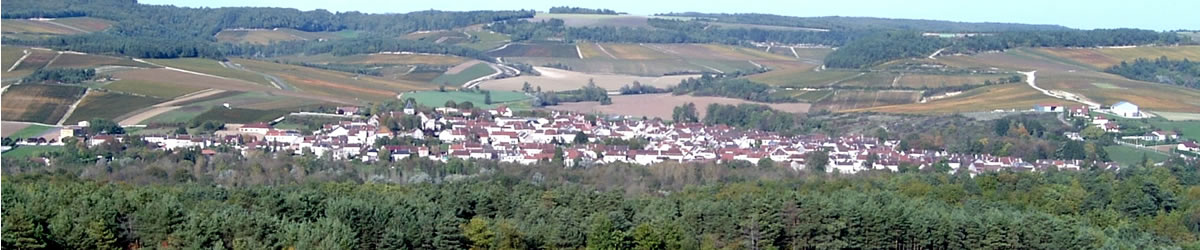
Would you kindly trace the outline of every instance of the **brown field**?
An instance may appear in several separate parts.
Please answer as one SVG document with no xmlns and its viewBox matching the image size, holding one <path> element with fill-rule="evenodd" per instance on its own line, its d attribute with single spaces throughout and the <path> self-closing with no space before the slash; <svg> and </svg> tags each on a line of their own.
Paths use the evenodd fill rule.
<svg viewBox="0 0 1200 250">
<path fill-rule="evenodd" d="M 600 105 L 596 102 L 563 103 L 559 105 L 546 107 L 549 109 L 585 113 L 597 113 L 641 117 L 655 117 L 665 119 L 671 119 L 673 108 L 690 102 L 695 104 L 698 108 L 697 113 L 703 117 L 709 104 L 741 104 L 746 103 L 767 105 L 774 109 L 794 113 L 807 113 L 811 105 L 806 103 L 766 104 L 731 98 L 719 97 L 701 97 L 686 95 L 677 96 L 670 94 L 647 94 L 643 95 L 626 95 L 612 96 L 613 105 Z"/>
<path fill-rule="evenodd" d="M 54 23 L 50 21 L 43 21 L 19 19 L 4 19 L 2 23 L 0 23 L 0 29 L 5 33 L 21 33 L 44 34 L 65 35 L 85 33 L 84 31 L 79 29 Z"/>
<path fill-rule="evenodd" d="M 68 53 L 63 53 L 54 60 L 52 64 L 46 65 L 47 68 L 92 68 L 100 66 L 107 66 L 111 65 L 116 66 L 147 67 L 154 67 L 150 65 L 134 61 L 128 58 L 123 58 L 108 56 Z"/>
<path fill-rule="evenodd" d="M 6 46 L 0 46 L 0 57 L 2 57 L 2 63 L 0 63 L 0 71 L 5 71 L 15 63 L 20 57 L 24 55 L 23 51 L 28 49 L 24 47 Z"/>
<path fill-rule="evenodd" d="M 107 20 L 98 18 L 84 17 L 72 17 L 70 18 L 63 18 L 55 19 L 54 22 L 74 27 L 80 29 L 92 32 L 102 31 L 112 26 L 115 22 Z"/>
<path fill-rule="evenodd" d="M 539 76 L 523 76 L 484 81 L 480 84 L 480 88 L 496 90 L 519 91 L 523 87 L 523 83 L 528 82 L 534 87 L 541 87 L 543 91 L 556 91 L 575 90 L 587 85 L 589 79 L 593 80 L 597 86 L 610 91 L 617 91 L 621 86 L 632 84 L 632 82 L 637 81 L 644 85 L 664 87 L 678 84 L 681 80 L 691 77 L 698 77 L 694 75 L 685 75 L 653 77 L 622 75 L 590 74 L 586 73 L 541 67 L 534 67 L 543 75 Z"/>
<path fill-rule="evenodd" d="M 365 76 L 342 72 L 325 70 L 299 66 L 244 59 L 233 59 L 233 61 L 251 70 L 268 74 L 281 78 L 289 84 L 299 89 L 300 92 L 314 94 L 344 100 L 351 100 L 355 102 L 368 101 L 378 101 L 394 99 L 397 94 L 404 91 L 434 89 L 432 85 L 424 83 L 400 80 L 389 80 L 377 77 Z"/>
<path fill-rule="evenodd" d="M 919 91 L 883 90 L 835 90 L 832 96 L 824 98 L 817 104 L 817 109 L 821 109 L 835 111 L 849 110 L 872 107 L 913 103 L 919 101 L 921 95 Z"/>
<path fill-rule="evenodd" d="M 1030 109 L 1036 104 L 1078 105 L 1078 103 L 1067 101 L 1046 96 L 1024 84 L 1006 84 L 978 88 L 967 91 L 959 95 L 943 99 L 936 100 L 925 103 L 914 103 L 842 110 L 846 112 L 859 112 L 866 111 L 896 113 L 947 114 L 953 113 L 991 111 L 998 109 L 1007 109 L 1026 110 Z"/>
<path fill-rule="evenodd" d="M 67 111 L 72 103 L 82 97 L 85 89 L 80 87 L 60 85 L 25 84 L 11 86 L 4 92 L 2 106 L 3 112 L 1 116 L 3 120 L 36 122 L 50 124 L 56 123 Z"/>
<path fill-rule="evenodd" d="M 1090 66 L 1094 69 L 1101 70 L 1118 64 L 1122 61 L 1132 61 L 1138 58 L 1148 58 L 1152 59 L 1165 56 L 1173 60 L 1189 59 L 1194 61 L 1200 59 L 1200 46 L 1147 46 L 1145 47 L 1123 48 L 1042 48 L 1036 49 L 1037 52 L 1044 53 L 1048 55 L 1078 62 Z"/>
<path fill-rule="evenodd" d="M 32 125 L 27 123 L 7 122 L 0 122 L 0 136 L 7 137 L 27 127 Z"/>
<path fill-rule="evenodd" d="M 662 51 L 654 49 L 654 45 L 624 44 L 600 44 L 602 47 L 618 59 L 629 60 L 667 59 L 676 57 L 676 56 L 662 52 Z"/>
<path fill-rule="evenodd" d="M 982 75 L 946 75 L 924 74 L 904 74 L 897 82 L 897 86 L 910 87 L 914 88 L 927 87 L 959 86 L 964 85 L 981 85 L 988 80 L 995 82 L 1000 78 L 1008 77 L 1009 75 L 990 74 Z"/>
<path fill-rule="evenodd" d="M 1146 110 L 1176 112 L 1200 112 L 1200 92 L 1194 89 L 1172 85 L 1144 82 L 1125 79 L 1119 76 L 1107 74 L 1088 72 L 1048 72 L 1044 74 L 1039 70 L 1037 80 L 1039 87 L 1050 89 L 1057 89 L 1083 95 L 1094 101 L 1107 105 L 1113 104 L 1120 101 L 1126 101 L 1136 104 L 1141 108 Z"/>
<path fill-rule="evenodd" d="M 283 28 L 278 28 L 274 29 L 261 29 L 239 30 L 222 30 L 215 35 L 218 41 L 223 42 L 263 44 L 269 44 L 273 42 L 283 41 L 302 40 L 333 39 L 349 36 L 354 36 L 355 31 L 329 32 L 307 32 L 293 29 Z"/>
<path fill-rule="evenodd" d="M 122 71 L 113 73 L 114 77 L 120 79 L 147 82 L 151 82 L 168 83 L 195 88 L 209 88 L 240 91 L 262 91 L 272 89 L 270 87 L 242 80 L 216 78 L 208 76 L 192 74 L 183 72 L 158 68 L 160 69 L 143 69 Z"/>
<path fill-rule="evenodd" d="M 600 49 L 601 44 L 591 43 L 579 43 L 575 45 L 579 48 L 582 58 L 585 59 L 591 59 L 595 58 L 606 59 L 615 59 L 614 57 L 610 57 L 609 55 L 604 53 L 604 51 Z"/>
</svg>

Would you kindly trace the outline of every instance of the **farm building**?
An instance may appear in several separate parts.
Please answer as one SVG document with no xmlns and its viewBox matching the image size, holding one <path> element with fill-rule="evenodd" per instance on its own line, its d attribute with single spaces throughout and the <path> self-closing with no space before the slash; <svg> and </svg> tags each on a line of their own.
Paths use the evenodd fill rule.
<svg viewBox="0 0 1200 250">
<path fill-rule="evenodd" d="M 1065 108 L 1061 105 L 1049 104 L 1035 104 L 1034 107 L 1034 111 L 1041 112 L 1063 112 Z"/>
<path fill-rule="evenodd" d="M 1127 102 L 1123 101 L 1117 103 L 1113 105 L 1111 109 L 1114 114 L 1127 118 L 1142 118 L 1142 115 L 1137 105 Z"/>
<path fill-rule="evenodd" d="M 1070 111 L 1071 116 L 1074 117 L 1088 117 L 1089 115 L 1089 110 L 1087 106 L 1076 106 L 1078 107 L 1073 107 Z"/>
</svg>

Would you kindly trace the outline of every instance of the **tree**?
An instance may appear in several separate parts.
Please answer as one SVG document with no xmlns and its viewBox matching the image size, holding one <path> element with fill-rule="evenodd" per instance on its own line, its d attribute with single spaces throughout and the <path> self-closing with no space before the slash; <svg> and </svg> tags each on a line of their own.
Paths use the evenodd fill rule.
<svg viewBox="0 0 1200 250">
<path fill-rule="evenodd" d="M 672 119 L 677 122 L 699 122 L 699 120 L 695 105 L 695 104 L 690 102 L 683 105 L 675 107 L 673 110 Z"/>
<path fill-rule="evenodd" d="M 771 158 L 767 157 L 762 157 L 764 158 L 760 158 L 757 162 L 757 166 L 761 168 L 763 168 L 770 169 L 775 167 L 775 163 Z"/>
<path fill-rule="evenodd" d="M 603 212 L 595 214 L 591 217 L 589 231 L 587 238 L 587 243 L 588 249 L 629 249 L 631 244 L 627 233 L 618 228 L 609 215 Z"/>
<path fill-rule="evenodd" d="M 576 144 L 585 144 L 589 142 L 589 139 L 587 134 L 582 131 L 578 131 L 575 135 L 573 141 Z"/>
<path fill-rule="evenodd" d="M 38 249 L 45 248 L 46 244 L 42 239 L 42 228 L 31 221 L 24 209 L 16 209 L 6 208 L 2 230 L 2 244 L 3 248 L 12 249 Z"/>
<path fill-rule="evenodd" d="M 484 102 L 487 106 L 488 105 L 492 104 L 492 100 L 491 93 L 490 91 L 484 91 Z"/>
<path fill-rule="evenodd" d="M 525 83 L 524 81 L 522 88 L 522 92 L 527 93 L 529 93 L 533 91 L 533 89 L 530 83 L 526 81 Z"/>
<path fill-rule="evenodd" d="M 829 161 L 829 157 L 828 153 L 822 150 L 819 150 L 808 153 L 805 158 L 805 166 L 815 172 L 826 172 L 826 167 Z"/>
<path fill-rule="evenodd" d="M 466 110 L 471 110 L 475 108 L 474 104 L 472 102 L 468 101 L 464 101 L 464 102 L 458 104 L 459 109 Z"/>
<path fill-rule="evenodd" d="M 1094 140 L 1101 139 L 1105 133 L 1104 129 L 1094 125 L 1093 126 L 1089 126 L 1081 131 L 1081 135 L 1085 138 L 1089 140 Z"/>
<path fill-rule="evenodd" d="M 487 220 L 478 216 L 473 218 L 466 224 L 462 225 L 462 230 L 464 235 L 472 244 L 471 249 L 491 249 L 495 239 L 495 234 L 490 230 L 490 226 Z"/>
<path fill-rule="evenodd" d="M 447 100 L 444 105 L 444 107 L 451 108 L 457 108 L 458 106 L 458 104 L 452 100 Z"/>
</svg>

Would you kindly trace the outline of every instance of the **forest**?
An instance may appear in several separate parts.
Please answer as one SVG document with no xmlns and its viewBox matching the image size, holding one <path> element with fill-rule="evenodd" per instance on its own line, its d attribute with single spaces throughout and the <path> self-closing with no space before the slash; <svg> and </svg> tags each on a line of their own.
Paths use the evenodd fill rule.
<svg viewBox="0 0 1200 250">
<path fill-rule="evenodd" d="M 927 37 L 915 32 L 901 32 L 897 31 L 873 35 L 852 41 L 839 49 L 829 54 L 824 60 L 826 66 L 837 68 L 863 68 L 873 66 L 877 64 L 901 58 L 918 57 L 928 56 L 939 49 L 950 45 L 950 41 L 933 37 Z"/>
<path fill-rule="evenodd" d="M 554 13 L 577 14 L 593 14 L 614 15 L 623 14 L 616 11 L 608 9 L 596 9 L 576 7 L 564 6 L 557 7 L 551 7 L 547 13 Z"/>
<path fill-rule="evenodd" d="M 66 83 L 75 84 L 90 80 L 96 77 L 96 73 L 95 69 L 87 68 L 88 69 L 76 68 L 55 68 L 53 69 L 39 68 L 29 75 L 23 78 L 21 82 L 30 83 L 40 83 L 44 82 L 59 83 Z"/>
<path fill-rule="evenodd" d="M 790 113 L 775 110 L 765 105 L 749 104 L 727 105 L 714 103 L 707 106 L 706 110 L 706 114 L 702 120 L 703 124 L 710 125 L 721 124 L 744 129 L 774 132 L 790 132 L 796 124 L 795 115 Z M 685 104 L 683 111 L 690 111 L 694 112 L 694 108 L 687 108 Z"/>
<path fill-rule="evenodd" d="M 1153 60 L 1142 58 L 1135 59 L 1132 63 L 1124 61 L 1105 70 L 1105 72 L 1116 74 L 1131 79 L 1143 81 L 1177 85 L 1193 88 L 1200 88 L 1200 63 L 1193 62 L 1187 59 L 1176 61 L 1164 56 Z"/>
<path fill-rule="evenodd" d="M 661 14 L 657 16 L 693 17 L 701 19 L 722 22 L 812 28 L 835 30 L 865 30 L 888 29 L 915 30 L 937 32 L 989 32 L 1012 31 L 1045 30 L 1066 30 L 1070 28 L 1056 25 L 1041 25 L 1006 23 L 977 23 L 929 20 L 858 17 L 829 16 L 823 17 L 799 17 L 768 14 L 744 13 L 733 14 L 715 13 L 682 12 Z"/>
<path fill-rule="evenodd" d="M 705 74 L 698 78 L 688 78 L 680 81 L 680 83 L 672 88 L 672 93 L 676 95 L 690 94 L 696 96 L 715 96 L 737 98 L 751 101 L 764 102 L 796 102 L 797 100 L 788 96 L 777 96 L 770 93 L 770 86 L 760 83 L 756 83 L 746 79 L 728 75 L 714 76 L 710 74 Z"/>
</svg>

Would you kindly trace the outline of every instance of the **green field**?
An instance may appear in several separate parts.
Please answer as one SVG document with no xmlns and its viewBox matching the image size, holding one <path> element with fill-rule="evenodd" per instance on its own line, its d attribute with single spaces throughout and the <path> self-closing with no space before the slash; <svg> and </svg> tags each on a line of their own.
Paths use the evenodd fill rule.
<svg viewBox="0 0 1200 250">
<path fill-rule="evenodd" d="M 469 81 L 495 73 L 495 72 L 487 63 L 478 63 L 455 74 L 443 74 L 443 75 L 433 79 L 432 82 L 437 84 L 450 85 L 454 86 L 461 85 Z"/>
<path fill-rule="evenodd" d="M 213 108 L 195 117 L 194 119 L 200 121 L 210 121 L 208 120 L 222 121 L 228 123 L 242 123 L 267 122 L 288 114 L 288 111 L 276 110 L 262 110 L 235 108 L 230 109 L 222 108 Z"/>
<path fill-rule="evenodd" d="M 138 96 L 101 91 L 92 91 L 81 101 L 72 114 L 67 120 L 67 123 L 73 124 L 79 121 L 87 121 L 96 118 L 101 118 L 115 121 L 115 119 L 131 112 L 157 104 L 166 101 L 166 99 Z"/>
<path fill-rule="evenodd" d="M 1200 141 L 1200 121 L 1171 121 L 1157 118 L 1153 118 L 1146 121 L 1152 126 L 1159 130 L 1163 130 L 1172 131 L 1176 130 L 1180 131 L 1182 138 L 1193 140 Z"/>
<path fill-rule="evenodd" d="M 8 137 L 13 138 L 26 138 L 35 137 L 41 135 L 51 129 L 55 128 L 55 127 L 33 124 L 32 124 L 8 136 Z"/>
<path fill-rule="evenodd" d="M 121 80 L 104 85 L 103 88 L 117 91 L 157 97 L 166 99 L 170 99 L 187 94 L 202 90 L 204 89 L 193 86 L 183 85 L 178 85 L 166 83 L 136 80 Z"/>
<path fill-rule="evenodd" d="M 1158 162 L 1166 160 L 1168 156 L 1164 154 L 1147 149 L 1140 149 L 1127 146 L 1115 145 L 1103 147 L 1112 161 L 1119 163 L 1123 166 L 1127 166 L 1137 164 L 1141 164 L 1141 161 L 1144 155 L 1153 161 Z"/>
<path fill-rule="evenodd" d="M 531 98 L 523 93 L 508 91 L 503 91 L 495 90 L 491 92 L 493 105 L 485 105 L 484 94 L 476 92 L 460 91 L 449 91 L 445 92 L 433 91 L 422 91 L 410 93 L 405 93 L 402 98 L 414 98 L 418 104 L 431 107 L 443 107 L 446 102 L 452 100 L 458 103 L 469 101 L 473 103 L 476 107 L 493 108 L 502 104 L 510 104 Z M 511 107 L 520 105 L 508 105 Z"/>
<path fill-rule="evenodd" d="M 214 108 L 219 108 L 224 109 L 223 104 L 228 103 L 233 107 L 240 108 L 248 108 L 261 104 L 281 102 L 296 99 L 282 96 L 274 96 L 266 93 L 256 92 L 234 92 L 230 91 L 182 103 L 176 103 L 180 108 L 158 115 L 147 120 L 147 122 L 154 123 L 174 123 L 187 122 L 202 114 Z"/>
<path fill-rule="evenodd" d="M 474 49 L 484 51 L 499 47 L 512 40 L 509 36 L 505 34 L 485 31 L 467 31 L 467 33 L 476 38 L 469 42 L 458 44 L 460 46 Z"/>
<path fill-rule="evenodd" d="M 60 146 L 38 145 L 22 145 L 24 146 L 19 146 L 11 150 L 7 151 L 2 154 L 3 157 L 28 158 L 32 157 L 36 157 L 45 153 L 51 152 L 62 151 L 64 147 Z"/>
<path fill-rule="evenodd" d="M 183 58 L 179 59 L 156 59 L 146 60 L 153 63 L 165 66 L 219 76 L 243 80 L 252 82 L 264 85 L 271 86 L 271 82 L 260 74 L 224 67 L 218 62 L 210 59 L 194 58 Z"/>
</svg>

